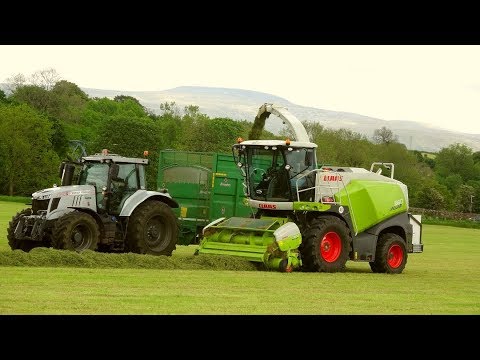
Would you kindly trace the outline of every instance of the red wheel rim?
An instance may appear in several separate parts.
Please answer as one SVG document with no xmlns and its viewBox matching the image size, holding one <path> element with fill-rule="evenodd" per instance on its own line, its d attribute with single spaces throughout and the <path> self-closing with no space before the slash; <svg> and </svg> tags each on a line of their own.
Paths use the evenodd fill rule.
<svg viewBox="0 0 480 360">
<path fill-rule="evenodd" d="M 329 232 L 325 234 L 320 244 L 320 252 L 322 257 L 325 261 L 330 263 L 336 261 L 340 255 L 342 248 L 342 244 L 340 236 L 335 232 Z"/>
<path fill-rule="evenodd" d="M 390 247 L 388 253 L 387 257 L 388 265 L 392 268 L 398 268 L 401 264 L 403 260 L 403 253 L 402 249 L 399 245 L 395 244 Z"/>
</svg>

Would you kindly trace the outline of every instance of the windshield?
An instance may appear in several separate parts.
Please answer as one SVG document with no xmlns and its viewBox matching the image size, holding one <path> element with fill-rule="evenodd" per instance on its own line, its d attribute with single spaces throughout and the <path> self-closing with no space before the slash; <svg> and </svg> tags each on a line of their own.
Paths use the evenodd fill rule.
<svg viewBox="0 0 480 360">
<path fill-rule="evenodd" d="M 92 185 L 96 186 L 98 192 L 102 187 L 107 185 L 108 174 L 109 168 L 108 164 L 104 163 L 96 162 L 90 163 L 85 163 L 79 177 L 79 185 Z"/>
<path fill-rule="evenodd" d="M 240 169 L 245 178 L 248 185 L 248 193 L 251 198 L 255 200 L 272 201 L 292 201 L 297 198 L 297 179 L 300 175 L 315 169 L 315 153 L 314 149 L 308 148 L 297 148 L 288 146 L 256 146 L 244 146 L 234 148 L 235 161 L 241 165 Z"/>
</svg>

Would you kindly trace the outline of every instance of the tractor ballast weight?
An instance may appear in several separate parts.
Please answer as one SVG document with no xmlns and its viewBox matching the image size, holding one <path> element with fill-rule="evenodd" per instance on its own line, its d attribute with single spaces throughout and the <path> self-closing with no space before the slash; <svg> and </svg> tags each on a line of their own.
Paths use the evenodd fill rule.
<svg viewBox="0 0 480 360">
<path fill-rule="evenodd" d="M 421 216 L 408 213 L 408 190 L 406 185 L 393 178 L 394 163 L 374 162 L 370 171 L 362 168 L 331 166 L 317 168 L 316 153 L 317 145 L 309 141 L 308 136 L 301 122 L 284 108 L 265 103 L 260 107 L 250 136 L 257 136 L 267 117 L 272 113 L 278 116 L 293 129 L 295 140 L 240 140 L 233 147 L 234 158 L 244 178 L 245 190 L 249 205 L 257 211 L 252 218 L 241 218 L 219 219 L 205 226 L 197 253 L 230 255 L 242 257 L 251 261 L 262 262 L 267 268 L 288 271 L 297 268 L 307 271 L 322 271 L 329 272 L 344 271 L 347 260 L 368 261 L 373 272 L 386 273 L 401 273 L 406 265 L 408 253 L 424 252 L 421 237 Z M 289 228 L 288 246 L 282 247 L 272 232 Z M 390 172 L 388 177 L 381 174 L 384 170 Z"/>
</svg>

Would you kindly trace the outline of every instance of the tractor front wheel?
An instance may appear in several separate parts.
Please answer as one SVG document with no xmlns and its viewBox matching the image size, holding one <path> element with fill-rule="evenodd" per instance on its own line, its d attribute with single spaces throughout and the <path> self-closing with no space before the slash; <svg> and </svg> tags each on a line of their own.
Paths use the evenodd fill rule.
<svg viewBox="0 0 480 360">
<path fill-rule="evenodd" d="M 380 236 L 377 242 L 375 261 L 369 263 L 372 271 L 375 273 L 381 273 L 398 274 L 402 272 L 406 265 L 407 261 L 407 254 L 405 242 L 399 235 L 392 233 L 385 233 Z"/>
<path fill-rule="evenodd" d="M 128 224 L 127 237 L 127 249 L 132 252 L 143 254 L 162 255 L 171 256 L 172 252 L 176 249 L 176 245 L 178 236 L 178 225 L 176 216 L 170 207 L 163 202 L 151 200 L 147 201 L 139 205 L 134 211 L 131 216 Z"/>
<path fill-rule="evenodd" d="M 80 252 L 88 249 L 91 250 L 96 250 L 97 248 L 100 234 L 97 222 L 91 215 L 80 211 L 73 211 L 57 219 L 52 230 L 52 248 L 70 250 Z"/>
<path fill-rule="evenodd" d="M 312 221 L 311 225 L 307 228 L 302 236 L 305 240 L 301 250 L 303 269 L 307 271 L 332 272 L 344 271 L 349 252 L 351 239 L 348 227 L 342 220 L 334 216 L 325 215 L 318 217 Z"/>
<path fill-rule="evenodd" d="M 9 223 L 7 231 L 7 235 L 8 243 L 11 249 L 14 250 L 18 249 L 23 251 L 28 252 L 35 247 L 43 245 L 42 243 L 35 241 L 15 238 L 14 232 L 22 216 L 28 216 L 32 215 L 32 208 L 28 208 L 22 210 L 15 215 Z"/>
</svg>

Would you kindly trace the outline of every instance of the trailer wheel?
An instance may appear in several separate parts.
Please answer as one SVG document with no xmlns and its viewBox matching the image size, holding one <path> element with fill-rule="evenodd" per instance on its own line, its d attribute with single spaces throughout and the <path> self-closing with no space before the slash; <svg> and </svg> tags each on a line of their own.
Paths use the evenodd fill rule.
<svg viewBox="0 0 480 360">
<path fill-rule="evenodd" d="M 127 233 L 127 249 L 131 252 L 143 254 L 162 255 L 171 256 L 174 249 L 175 251 L 178 235 L 178 228 L 177 219 L 171 208 L 163 202 L 149 200 L 139 205 L 133 212 L 129 221 Z"/>
<path fill-rule="evenodd" d="M 91 215 L 80 211 L 73 211 L 59 218 L 55 223 L 52 230 L 52 247 L 56 249 L 62 249 L 80 252 L 88 249 L 91 250 L 96 250 L 97 248 L 100 234 L 97 222 Z"/>
<path fill-rule="evenodd" d="M 304 235 L 301 236 L 306 240 L 301 249 L 302 261 L 303 263 L 302 268 L 306 271 L 333 272 L 344 271 L 349 252 L 351 238 L 349 234 L 349 230 L 345 223 L 337 217 L 325 215 L 318 217 L 312 221 L 311 225 L 306 228 Z"/>
<path fill-rule="evenodd" d="M 392 233 L 385 233 L 380 236 L 377 242 L 375 261 L 369 263 L 372 271 L 375 273 L 381 273 L 398 274 L 402 272 L 406 265 L 408 256 L 404 240 L 399 235 Z"/>
<path fill-rule="evenodd" d="M 22 210 L 15 215 L 9 223 L 7 231 L 7 235 L 8 243 L 11 249 L 14 250 L 18 249 L 23 251 L 28 252 L 35 247 L 44 245 L 40 242 L 29 240 L 16 239 L 14 233 L 17 226 L 19 222 L 21 217 L 28 216 L 32 215 L 32 208 L 28 208 Z"/>
</svg>

